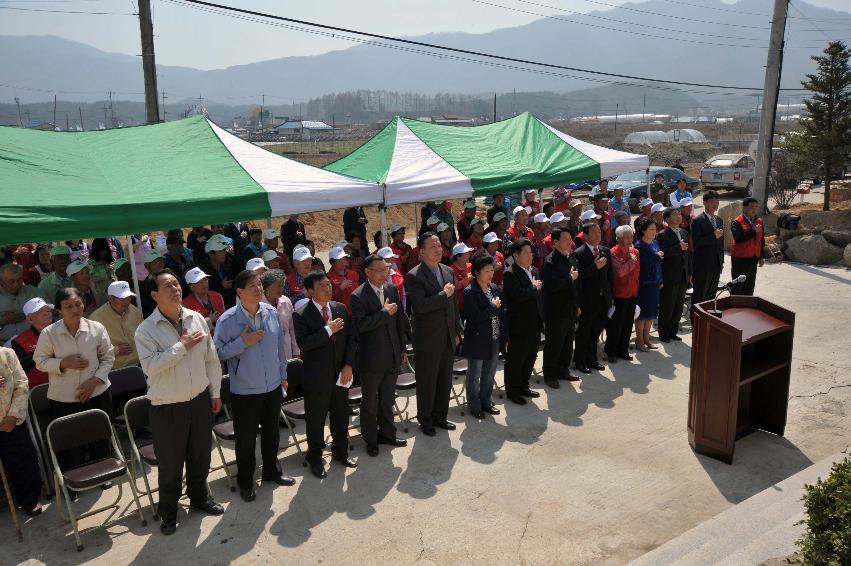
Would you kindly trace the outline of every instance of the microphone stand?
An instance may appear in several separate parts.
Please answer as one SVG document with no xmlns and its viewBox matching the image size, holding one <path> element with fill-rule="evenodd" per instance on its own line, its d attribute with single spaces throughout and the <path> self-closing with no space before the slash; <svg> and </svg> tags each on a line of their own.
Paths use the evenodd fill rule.
<svg viewBox="0 0 851 566">
<path fill-rule="evenodd" d="M 712 310 L 706 311 L 710 314 L 721 319 L 723 311 L 717 310 L 717 301 L 721 294 L 726 291 L 730 292 L 733 285 L 742 283 L 747 279 L 742 275 L 725 284 L 722 288 L 718 290 L 715 296 Z"/>
</svg>

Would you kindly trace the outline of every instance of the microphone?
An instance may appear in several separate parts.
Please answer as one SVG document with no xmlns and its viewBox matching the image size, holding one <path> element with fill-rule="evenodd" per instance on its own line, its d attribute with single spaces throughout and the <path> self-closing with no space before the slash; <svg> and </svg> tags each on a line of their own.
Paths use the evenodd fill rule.
<svg viewBox="0 0 851 566">
<path fill-rule="evenodd" d="M 719 287 L 714 299 L 713 309 L 708 313 L 714 316 L 721 318 L 723 311 L 719 311 L 717 308 L 717 300 L 724 291 L 730 291 L 733 286 L 741 284 L 747 280 L 747 277 L 744 273 L 734 279 Z"/>
</svg>

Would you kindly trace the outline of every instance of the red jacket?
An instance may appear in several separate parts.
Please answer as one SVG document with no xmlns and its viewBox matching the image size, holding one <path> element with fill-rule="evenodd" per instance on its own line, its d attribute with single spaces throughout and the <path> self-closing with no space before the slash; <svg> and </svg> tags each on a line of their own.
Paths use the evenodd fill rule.
<svg viewBox="0 0 851 566">
<path fill-rule="evenodd" d="M 454 274 L 454 281 L 455 289 L 454 296 L 457 297 L 457 302 L 460 310 L 462 306 L 462 300 L 463 290 L 471 283 L 472 279 L 468 277 L 471 272 L 471 263 L 466 263 L 464 267 L 459 267 L 454 261 L 450 266 Z"/>
<path fill-rule="evenodd" d="M 618 243 L 611 251 L 613 279 L 613 294 L 615 298 L 631 298 L 636 296 L 638 291 L 640 270 L 639 253 L 635 248 L 631 247 L 627 250 Z"/>
<path fill-rule="evenodd" d="M 343 303 L 351 315 L 350 302 L 351 295 L 359 285 L 359 276 L 357 272 L 351 269 L 347 269 L 343 275 L 340 274 L 332 268 L 327 273 L 328 278 L 332 285 L 332 299 L 339 302 Z M 345 279 L 352 283 L 345 289 L 340 288 Z"/>
<path fill-rule="evenodd" d="M 32 326 L 12 339 L 12 347 L 18 357 L 22 367 L 26 373 L 30 389 L 43 383 L 48 383 L 49 379 L 48 374 L 37 369 L 33 360 L 33 356 L 39 336 Z"/>
<path fill-rule="evenodd" d="M 202 304 L 191 291 L 183 300 L 183 306 L 193 311 L 197 312 L 206 318 L 210 316 L 211 312 L 207 305 Z M 225 309 L 222 295 L 214 291 L 208 291 L 208 297 L 209 305 L 216 314 L 220 316 L 224 313 Z M 214 328 L 210 328 L 211 334 L 214 335 Z"/>
<path fill-rule="evenodd" d="M 403 242 L 402 246 L 396 246 L 395 244 L 391 244 L 390 246 L 394 254 L 398 255 L 397 265 L 403 277 L 409 271 L 419 263 L 418 254 L 418 249 L 414 249 L 408 244 Z"/>
<path fill-rule="evenodd" d="M 739 214 L 733 222 L 739 226 L 730 226 L 734 236 L 731 245 L 731 257 L 750 258 L 760 258 L 762 255 L 764 230 L 755 232 L 750 223 L 743 214 Z M 756 226 L 762 227 L 763 223 L 762 219 L 757 217 L 754 222 Z M 740 241 L 737 241 L 736 232 L 740 232 L 743 236 Z"/>
</svg>

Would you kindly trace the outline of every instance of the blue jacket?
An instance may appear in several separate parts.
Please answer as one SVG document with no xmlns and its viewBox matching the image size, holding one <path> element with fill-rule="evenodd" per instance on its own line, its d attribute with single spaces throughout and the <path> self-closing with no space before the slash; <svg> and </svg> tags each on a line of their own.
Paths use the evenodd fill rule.
<svg viewBox="0 0 851 566">
<path fill-rule="evenodd" d="M 219 358 L 227 363 L 231 392 L 240 395 L 260 394 L 267 393 L 281 386 L 281 382 L 286 376 L 287 361 L 283 346 L 284 338 L 277 311 L 273 306 L 261 302 L 259 306 L 265 334 L 261 341 L 247 347 L 241 335 L 247 324 L 251 332 L 250 321 L 239 304 L 227 310 L 217 321 L 214 342 Z"/>
<path fill-rule="evenodd" d="M 463 341 L 461 347 L 461 356 L 468 359 L 488 360 L 492 358 L 507 339 L 507 319 L 504 305 L 498 310 L 487 297 L 477 282 L 473 281 L 470 285 L 463 290 L 463 308 L 462 317 L 465 322 Z M 493 340 L 492 318 L 499 317 L 500 331 L 500 336 L 497 340 Z M 496 285 L 490 284 L 491 291 L 496 298 L 502 296 Z"/>
</svg>

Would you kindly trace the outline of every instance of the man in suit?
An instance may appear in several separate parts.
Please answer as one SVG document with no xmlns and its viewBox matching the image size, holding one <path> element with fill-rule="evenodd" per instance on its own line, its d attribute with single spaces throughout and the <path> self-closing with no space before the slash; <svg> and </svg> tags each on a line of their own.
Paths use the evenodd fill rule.
<svg viewBox="0 0 851 566">
<path fill-rule="evenodd" d="M 695 304 L 714 298 L 724 262 L 724 237 L 723 220 L 716 215 L 720 203 L 718 193 L 712 190 L 705 192 L 703 202 L 705 211 L 692 222 L 693 264 L 693 280 L 692 313 Z"/>
<path fill-rule="evenodd" d="M 421 263 L 409 271 L 405 279 L 405 288 L 413 318 L 413 331 L 416 362 L 417 419 L 424 434 L 434 436 L 438 427 L 448 430 L 455 430 L 455 424 L 447 420 L 454 354 L 462 333 L 460 320 L 455 297 L 454 275 L 451 268 L 440 263 L 442 256 L 442 244 L 434 232 L 426 232 L 418 237 Z"/>
<path fill-rule="evenodd" d="M 347 467 L 356 467 L 357 463 L 348 456 L 348 425 L 349 419 L 348 388 L 351 384 L 357 349 L 355 332 L 350 327 L 350 322 L 346 307 L 342 304 L 331 300 L 332 286 L 325 273 L 320 271 L 312 271 L 305 277 L 304 284 L 309 300 L 294 311 L 293 320 L 297 343 L 302 353 L 304 373 L 303 383 L 308 447 L 306 460 L 316 478 L 325 478 L 326 472 L 321 455 L 324 445 L 324 428 L 326 417 L 330 414 L 330 426 L 332 438 L 332 459 Z"/>
<path fill-rule="evenodd" d="M 572 255 L 572 262 L 578 271 L 579 291 L 578 295 L 580 311 L 574 355 L 576 370 L 589 375 L 592 368 L 602 372 L 605 366 L 598 361 L 597 344 L 607 319 L 607 312 L 613 301 L 610 267 L 611 261 L 609 249 L 601 244 L 601 230 L 597 221 L 583 225 L 582 230 L 584 243 Z"/>
<path fill-rule="evenodd" d="M 400 364 L 407 361 L 405 346 L 407 342 L 408 323 L 397 288 L 387 281 L 389 265 L 379 255 L 368 255 L 362 264 L 368 280 L 353 292 L 350 299 L 353 320 L 357 332 L 359 350 L 366 355 L 359 356 L 357 366 L 362 388 L 361 421 L 362 436 L 367 445 L 367 453 L 371 456 L 377 456 L 379 452 L 378 443 L 401 447 L 407 444 L 406 440 L 397 438 L 393 418 L 393 408 L 395 396 L 395 387 Z"/>
<path fill-rule="evenodd" d="M 544 261 L 542 272 L 542 289 L 545 318 L 546 342 L 544 348 L 543 373 L 546 384 L 552 388 L 559 388 L 559 379 L 578 381 L 578 377 L 570 373 L 569 366 L 573 354 L 575 321 L 579 311 L 577 304 L 578 270 L 569 262 L 569 255 L 573 245 L 572 236 L 566 228 L 554 228 L 551 234 L 554 249 Z"/>
<path fill-rule="evenodd" d="M 668 226 L 656 236 L 660 249 L 664 254 L 662 265 L 662 272 L 663 284 L 661 291 L 658 320 L 658 330 L 660 341 L 668 344 L 671 340 L 682 341 L 677 334 L 682 312 L 686 290 L 688 283 L 688 245 L 686 233 L 679 227 L 681 222 L 681 212 L 675 208 L 667 208 L 662 215 Z"/>
<path fill-rule="evenodd" d="M 529 382 L 539 347 L 541 334 L 544 330 L 542 301 L 540 292 L 542 285 L 536 270 L 531 266 L 534 259 L 531 240 L 521 238 L 513 242 L 511 251 L 514 262 L 505 272 L 503 282 L 503 296 L 505 300 L 508 322 L 508 347 L 505 358 L 505 385 L 508 399 L 517 404 L 522 405 L 526 404 L 526 398 L 536 398 L 541 395 L 529 388 Z"/>
</svg>

